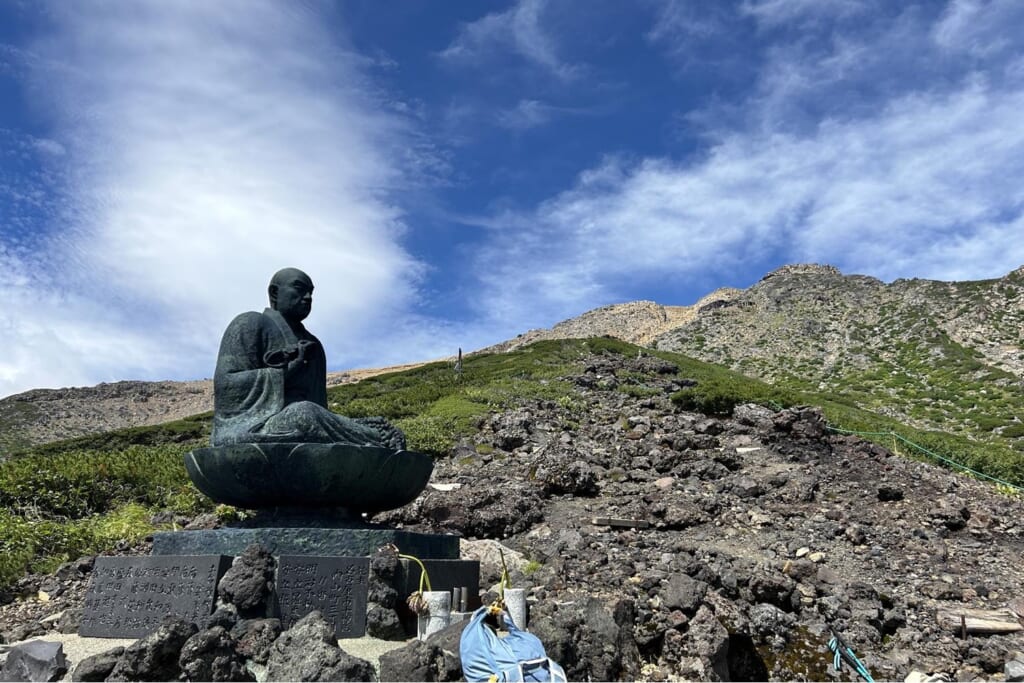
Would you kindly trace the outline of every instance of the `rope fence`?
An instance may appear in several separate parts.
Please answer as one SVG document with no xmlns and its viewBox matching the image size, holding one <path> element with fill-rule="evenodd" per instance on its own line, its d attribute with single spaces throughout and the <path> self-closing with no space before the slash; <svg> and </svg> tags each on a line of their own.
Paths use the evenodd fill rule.
<svg viewBox="0 0 1024 683">
<path fill-rule="evenodd" d="M 893 438 L 893 451 L 896 452 L 896 443 L 901 442 L 907 446 L 919 452 L 954 468 L 958 469 L 978 478 L 990 481 L 1007 488 L 1018 494 L 1024 493 L 1024 488 L 1001 479 L 976 470 L 914 442 L 893 431 L 860 431 L 843 429 L 828 424 L 827 429 L 833 433 L 846 434 L 864 437 Z M 783 406 L 773 401 L 767 401 L 778 411 L 784 410 Z"/>
<path fill-rule="evenodd" d="M 1024 492 L 1024 488 L 1001 479 L 976 470 L 913 442 L 899 434 L 891 431 L 883 432 L 867 432 L 842 429 L 829 425 L 828 430 L 836 433 L 860 436 L 891 437 L 896 442 L 900 442 L 919 452 L 946 464 L 970 474 L 975 477 L 991 481 L 1019 493 Z"/>
</svg>

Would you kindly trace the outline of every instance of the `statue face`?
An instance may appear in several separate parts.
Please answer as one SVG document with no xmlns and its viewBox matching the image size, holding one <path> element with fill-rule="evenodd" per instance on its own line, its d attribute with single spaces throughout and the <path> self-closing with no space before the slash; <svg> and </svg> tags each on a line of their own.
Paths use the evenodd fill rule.
<svg viewBox="0 0 1024 683">
<path fill-rule="evenodd" d="M 308 277 L 297 276 L 286 280 L 277 284 L 276 297 L 274 308 L 284 317 L 289 320 L 300 321 L 306 318 L 311 312 L 313 285 Z"/>
</svg>

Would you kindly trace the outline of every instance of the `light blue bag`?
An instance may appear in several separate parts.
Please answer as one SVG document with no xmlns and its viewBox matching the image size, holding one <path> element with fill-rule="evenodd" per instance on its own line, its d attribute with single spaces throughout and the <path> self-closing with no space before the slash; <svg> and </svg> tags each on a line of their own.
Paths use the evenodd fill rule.
<svg viewBox="0 0 1024 683">
<path fill-rule="evenodd" d="M 488 606 L 477 609 L 462 633 L 460 643 L 460 654 L 464 678 L 469 682 L 485 681 L 506 682 L 533 682 L 552 681 L 564 683 L 567 679 L 562 667 L 547 656 L 542 643 L 536 636 L 518 628 L 504 610 L 498 617 L 508 631 L 508 635 L 502 639 L 483 621 L 488 612 Z"/>
</svg>

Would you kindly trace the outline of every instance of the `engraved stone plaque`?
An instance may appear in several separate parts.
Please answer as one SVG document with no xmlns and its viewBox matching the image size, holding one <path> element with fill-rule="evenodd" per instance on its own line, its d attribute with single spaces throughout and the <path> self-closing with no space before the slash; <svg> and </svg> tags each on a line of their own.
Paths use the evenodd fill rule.
<svg viewBox="0 0 1024 683">
<path fill-rule="evenodd" d="M 355 557 L 279 556 L 278 561 L 276 591 L 277 604 L 283 628 L 287 629 L 300 619 L 315 610 L 319 610 L 334 627 L 337 638 L 353 638 L 365 635 L 369 565 L 369 557 Z"/>
<path fill-rule="evenodd" d="M 79 635 L 93 637 L 141 637 L 153 631 L 168 613 L 195 622 L 199 622 L 212 613 L 218 581 L 230 565 L 232 558 L 224 556 L 169 556 L 97 557 L 84 602 Z"/>
</svg>

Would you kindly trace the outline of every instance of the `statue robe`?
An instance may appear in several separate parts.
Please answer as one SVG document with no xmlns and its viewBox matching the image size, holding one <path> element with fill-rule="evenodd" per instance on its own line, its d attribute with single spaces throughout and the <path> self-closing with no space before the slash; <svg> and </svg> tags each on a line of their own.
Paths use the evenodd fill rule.
<svg viewBox="0 0 1024 683">
<path fill-rule="evenodd" d="M 380 418 L 352 419 L 333 413 L 327 409 L 325 353 L 318 340 L 299 322 L 294 329 L 276 310 L 267 308 L 263 313 L 249 312 L 239 315 L 230 323 L 222 339 L 214 379 L 215 414 L 211 442 L 213 446 L 246 443 L 285 442 L 292 443 L 341 443 L 404 448 L 404 436 Z M 306 349 L 304 365 L 288 378 L 285 367 L 279 367 L 281 354 L 298 347 L 300 340 L 311 343 Z"/>
</svg>

